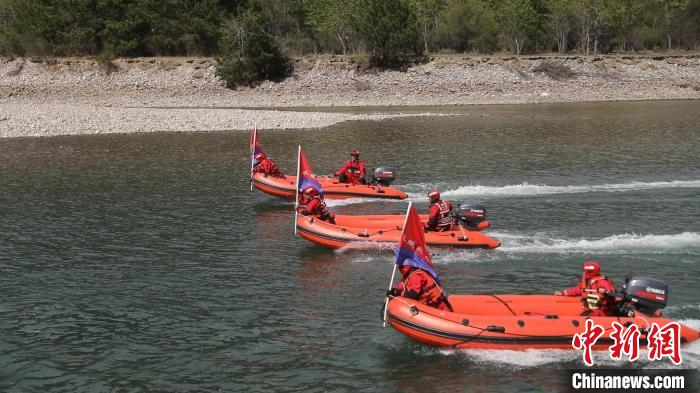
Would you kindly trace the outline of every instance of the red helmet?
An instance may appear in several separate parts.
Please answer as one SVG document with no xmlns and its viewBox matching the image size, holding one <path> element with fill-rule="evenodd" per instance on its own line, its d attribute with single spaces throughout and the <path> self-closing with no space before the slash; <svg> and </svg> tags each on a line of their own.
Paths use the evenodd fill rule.
<svg viewBox="0 0 700 393">
<path fill-rule="evenodd" d="M 595 277 L 599 275 L 600 271 L 600 267 L 598 263 L 593 261 L 588 261 L 583 263 L 583 271 L 586 277 L 589 278 Z"/>
<path fill-rule="evenodd" d="M 266 158 L 266 154 L 263 152 L 257 152 L 254 157 L 256 161 L 261 161 Z"/>
<path fill-rule="evenodd" d="M 428 195 L 430 202 L 433 203 L 439 200 L 440 198 L 440 192 L 436 189 L 431 189 L 430 191 L 429 189 Z"/>
<path fill-rule="evenodd" d="M 350 154 L 351 156 L 355 157 L 359 157 L 359 153 L 360 154 L 358 150 L 352 150 Z"/>
<path fill-rule="evenodd" d="M 303 189 L 302 193 L 311 197 L 318 195 L 317 189 L 312 186 L 309 186 Z"/>
</svg>

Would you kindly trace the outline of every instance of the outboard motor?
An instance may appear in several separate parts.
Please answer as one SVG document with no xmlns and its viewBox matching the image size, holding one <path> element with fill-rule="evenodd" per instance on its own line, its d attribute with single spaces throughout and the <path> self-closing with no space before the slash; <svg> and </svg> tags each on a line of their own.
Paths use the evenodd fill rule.
<svg viewBox="0 0 700 393">
<path fill-rule="evenodd" d="M 653 278 L 643 277 L 635 277 L 626 281 L 622 289 L 623 300 L 620 306 L 620 313 L 623 315 L 630 315 L 630 312 L 636 310 L 648 315 L 654 315 L 657 311 L 666 307 L 668 298 L 668 286 L 661 281 Z"/>
<path fill-rule="evenodd" d="M 396 172 L 394 168 L 390 167 L 378 167 L 373 170 L 371 182 L 370 183 L 374 185 L 386 186 L 390 186 L 391 183 L 395 180 L 395 176 Z"/>
<path fill-rule="evenodd" d="M 477 229 L 482 222 L 486 220 L 486 208 L 484 205 L 476 203 L 463 203 L 458 206 L 456 214 L 456 218 L 459 224 L 460 225 L 468 229 Z"/>
</svg>

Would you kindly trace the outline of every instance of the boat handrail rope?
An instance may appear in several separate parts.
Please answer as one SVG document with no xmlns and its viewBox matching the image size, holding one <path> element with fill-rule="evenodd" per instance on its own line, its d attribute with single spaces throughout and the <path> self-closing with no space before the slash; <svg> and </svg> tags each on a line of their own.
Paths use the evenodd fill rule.
<svg viewBox="0 0 700 393">
<path fill-rule="evenodd" d="M 465 326 L 476 329 L 481 331 L 478 335 L 468 340 L 462 342 L 468 342 L 472 340 L 485 331 L 488 331 L 488 327 L 484 328 L 472 325 L 468 323 L 464 324 L 464 320 L 461 322 L 455 321 L 425 309 L 421 309 L 420 312 L 424 313 L 436 318 L 452 323 L 457 324 L 461 326 Z M 564 336 L 553 336 L 541 335 L 521 334 L 504 332 L 500 334 L 518 337 L 566 337 Z M 400 301 L 406 305 L 411 306 L 415 305 L 415 302 L 412 304 L 405 300 L 400 297 L 394 296 L 390 296 L 394 299 Z M 646 319 L 639 317 L 635 317 L 634 319 L 640 318 L 645 320 L 645 326 L 649 327 L 648 326 L 648 322 Z M 603 330 L 606 331 L 612 330 L 614 328 L 610 327 Z"/>
</svg>

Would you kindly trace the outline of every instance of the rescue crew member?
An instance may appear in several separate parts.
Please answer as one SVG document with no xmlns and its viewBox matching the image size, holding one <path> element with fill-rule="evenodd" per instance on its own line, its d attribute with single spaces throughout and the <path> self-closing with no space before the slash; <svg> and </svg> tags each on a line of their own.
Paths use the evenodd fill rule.
<svg viewBox="0 0 700 393">
<path fill-rule="evenodd" d="M 316 218 L 331 224 L 335 224 L 335 214 L 328 211 L 324 199 L 319 195 L 317 190 L 311 186 L 307 186 L 302 192 L 299 199 L 300 206 L 297 207 L 297 212 L 302 215 L 311 215 Z"/>
<path fill-rule="evenodd" d="M 557 291 L 553 294 L 563 296 L 581 296 L 586 302 L 587 308 L 582 315 L 593 316 L 616 316 L 614 300 L 609 298 L 615 291 L 613 283 L 610 279 L 600 274 L 600 267 L 597 262 L 589 261 L 583 263 L 583 275 L 579 285 L 561 291 Z"/>
<path fill-rule="evenodd" d="M 428 196 L 430 201 L 429 216 L 428 220 L 424 227 L 425 231 L 446 231 L 451 230 L 454 223 L 454 218 L 452 214 L 452 206 L 449 201 L 440 200 L 440 191 L 433 189 L 429 191 Z"/>
<path fill-rule="evenodd" d="M 387 292 L 387 296 L 401 296 L 416 300 L 431 307 L 446 311 L 452 311 L 452 308 L 443 292 L 441 288 L 430 274 L 422 269 L 407 265 L 400 266 L 400 271 L 403 276 L 402 281 L 396 286 Z"/>
<path fill-rule="evenodd" d="M 356 150 L 351 150 L 351 159 L 345 162 L 345 164 L 337 171 L 332 175 L 340 178 L 339 179 L 340 183 L 362 184 L 366 184 L 365 175 L 365 163 L 359 159 L 359 152 Z"/>
<path fill-rule="evenodd" d="M 261 173 L 265 174 L 269 176 L 278 177 L 284 177 L 277 167 L 276 163 L 263 152 L 258 152 L 254 157 L 256 161 L 253 167 L 253 173 Z"/>
</svg>

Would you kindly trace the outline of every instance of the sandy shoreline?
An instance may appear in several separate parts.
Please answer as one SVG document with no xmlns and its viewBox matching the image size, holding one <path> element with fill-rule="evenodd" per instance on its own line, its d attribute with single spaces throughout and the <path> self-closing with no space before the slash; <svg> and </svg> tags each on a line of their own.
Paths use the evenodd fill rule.
<svg viewBox="0 0 700 393">
<path fill-rule="evenodd" d="M 248 129 L 253 123 L 264 129 L 318 128 L 349 120 L 377 120 L 400 116 L 424 116 L 428 113 L 351 113 L 328 110 L 328 107 L 421 106 L 647 100 L 700 99 L 700 55 L 687 54 L 674 56 L 538 57 L 436 57 L 427 63 L 413 66 L 406 71 L 373 72 L 349 59 L 326 57 L 297 61 L 295 75 L 280 83 L 267 82 L 254 89 L 229 90 L 214 74 L 213 60 L 206 58 L 152 58 L 116 60 L 110 70 L 90 59 L 0 59 L 0 137 L 40 136 L 165 131 L 209 131 Z M 565 67 L 569 75 L 548 74 L 536 71 L 544 62 L 555 62 Z M 302 112 L 274 108 L 308 107 Z M 310 106 L 325 109 L 321 111 L 307 110 Z"/>
</svg>

